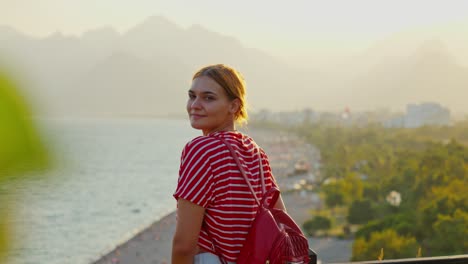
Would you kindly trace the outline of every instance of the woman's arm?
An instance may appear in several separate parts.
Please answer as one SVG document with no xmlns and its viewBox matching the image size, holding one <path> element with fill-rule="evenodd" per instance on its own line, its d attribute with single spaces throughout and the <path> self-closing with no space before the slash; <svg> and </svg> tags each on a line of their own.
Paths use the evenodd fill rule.
<svg viewBox="0 0 468 264">
<path fill-rule="evenodd" d="M 178 200 L 177 219 L 177 223 L 172 246 L 172 264 L 178 264 L 193 263 L 193 259 L 198 249 L 197 245 L 200 231 L 202 224 L 205 211 L 204 207 L 195 204 L 187 200 L 179 198 Z"/>
<path fill-rule="evenodd" d="M 281 194 L 278 198 L 277 202 L 275 203 L 274 208 L 279 209 L 280 209 L 286 212 L 286 208 L 282 199 Z"/>
</svg>

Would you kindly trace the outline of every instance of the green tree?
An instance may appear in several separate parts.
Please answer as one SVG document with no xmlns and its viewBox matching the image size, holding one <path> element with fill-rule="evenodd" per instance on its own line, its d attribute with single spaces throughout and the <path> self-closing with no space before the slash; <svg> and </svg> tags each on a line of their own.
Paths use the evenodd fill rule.
<svg viewBox="0 0 468 264">
<path fill-rule="evenodd" d="M 348 222 L 352 224 L 361 224 L 366 223 L 372 219 L 374 218 L 374 211 L 370 200 L 356 200 L 351 204 L 347 218 Z"/>
<path fill-rule="evenodd" d="M 404 236 L 414 236 L 414 225 L 415 213 L 406 212 L 404 213 L 395 214 L 388 216 L 384 217 L 380 219 L 376 219 L 367 223 L 356 232 L 356 237 L 362 237 L 368 240 L 372 234 L 384 230 L 390 229 L 394 230 L 398 234 Z"/>
<path fill-rule="evenodd" d="M 411 258 L 416 256 L 418 248 L 418 245 L 414 237 L 409 237 L 399 236 L 394 230 L 383 230 L 385 231 L 372 233 L 369 240 L 362 238 L 356 239 L 353 245 L 352 254 L 352 261 L 377 260 L 381 253 L 381 249 L 383 249 L 383 258 L 386 259 Z"/>
<path fill-rule="evenodd" d="M 424 235 L 421 239 L 428 240 L 434 240 L 433 234 L 434 230 L 434 225 L 439 219 L 439 215 L 453 215 L 457 209 L 467 212 L 468 210 L 468 186 L 466 185 L 466 181 L 455 179 L 446 186 L 441 186 L 432 188 L 425 197 L 420 199 L 420 213 L 422 221 L 420 225 L 421 231 Z M 450 251 L 446 251 L 445 254 L 450 254 Z"/>
<path fill-rule="evenodd" d="M 311 236 L 316 234 L 318 230 L 319 231 L 326 231 L 330 229 L 331 227 L 331 221 L 328 217 L 320 216 L 316 216 L 312 219 L 308 220 L 304 222 L 303 227 L 307 235 Z"/>
<path fill-rule="evenodd" d="M 464 180 L 468 179 L 468 169 L 466 165 L 467 163 L 466 157 L 464 157 L 465 151 L 463 151 L 462 146 L 457 144 L 456 142 L 451 142 L 450 144 L 444 145 L 440 143 L 431 143 L 421 159 L 419 169 L 416 178 L 415 191 L 422 196 L 423 196 L 434 187 L 441 186 L 448 184 L 455 179 Z"/>
<path fill-rule="evenodd" d="M 331 208 L 344 204 L 344 199 L 343 190 L 341 184 L 338 182 L 333 182 L 324 186 L 323 188 L 325 195 L 325 202 L 328 207 Z"/>
<path fill-rule="evenodd" d="M 354 172 L 349 172 L 345 177 L 344 179 L 340 180 L 341 189 L 343 193 L 343 198 L 344 202 L 346 205 L 350 205 L 353 201 L 362 199 L 363 191 L 364 190 L 363 183 L 358 177 L 356 173 Z"/>
<path fill-rule="evenodd" d="M 465 254 L 468 250 L 468 212 L 457 209 L 453 215 L 438 215 L 438 220 L 433 224 L 434 232 L 434 237 L 430 240 L 429 249 L 433 255 L 458 254 Z"/>
</svg>

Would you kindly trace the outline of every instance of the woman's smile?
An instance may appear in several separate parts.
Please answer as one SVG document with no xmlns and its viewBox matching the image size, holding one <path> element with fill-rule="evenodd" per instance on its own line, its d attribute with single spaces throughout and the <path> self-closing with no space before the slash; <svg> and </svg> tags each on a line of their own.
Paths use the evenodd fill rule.
<svg viewBox="0 0 468 264">
<path fill-rule="evenodd" d="M 195 120 L 200 119 L 204 117 L 205 117 L 205 115 L 197 114 L 190 114 L 190 118 L 193 119 L 197 119 Z"/>
<path fill-rule="evenodd" d="M 226 92 L 220 85 L 210 78 L 205 76 L 201 76 L 193 80 L 192 85 L 188 92 L 187 111 L 193 128 L 202 130 L 204 135 L 217 131 L 224 130 L 234 130 L 234 115 L 235 111 L 234 102 L 228 98 Z"/>
</svg>

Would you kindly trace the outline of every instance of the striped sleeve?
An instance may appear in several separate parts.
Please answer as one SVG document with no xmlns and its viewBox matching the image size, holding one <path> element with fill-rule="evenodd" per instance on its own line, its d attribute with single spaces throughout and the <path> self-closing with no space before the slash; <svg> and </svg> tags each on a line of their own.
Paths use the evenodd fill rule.
<svg viewBox="0 0 468 264">
<path fill-rule="evenodd" d="M 268 175 L 265 175 L 267 180 L 266 181 L 266 185 L 271 184 L 272 187 L 275 187 L 279 189 L 279 187 L 276 182 L 276 180 L 272 172 L 271 167 L 269 161 L 268 155 L 265 153 L 263 149 L 261 149 L 262 163 L 264 170 L 267 174 Z M 266 164 L 266 168 L 265 170 L 265 166 Z"/>
<path fill-rule="evenodd" d="M 173 196 L 177 199 L 182 198 L 205 208 L 209 205 L 213 198 L 214 188 L 214 183 L 211 165 L 211 156 L 216 146 L 215 142 L 205 137 L 198 137 L 187 144 L 182 151 L 181 160 L 179 171 L 179 177 L 176 190 Z"/>
</svg>

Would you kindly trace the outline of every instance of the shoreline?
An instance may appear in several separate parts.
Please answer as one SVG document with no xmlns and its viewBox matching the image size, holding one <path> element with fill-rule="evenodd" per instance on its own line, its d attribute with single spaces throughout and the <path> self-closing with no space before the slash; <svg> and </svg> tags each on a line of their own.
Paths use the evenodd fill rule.
<svg viewBox="0 0 468 264">
<path fill-rule="evenodd" d="M 176 210 L 174 210 L 153 223 L 149 227 L 144 228 L 128 239 L 118 244 L 108 252 L 96 257 L 96 260 L 91 260 L 90 264 L 122 264 L 126 263 L 130 264 L 137 263 L 165 264 L 169 263 L 171 258 L 172 238 L 175 231 L 176 221 Z"/>
</svg>

